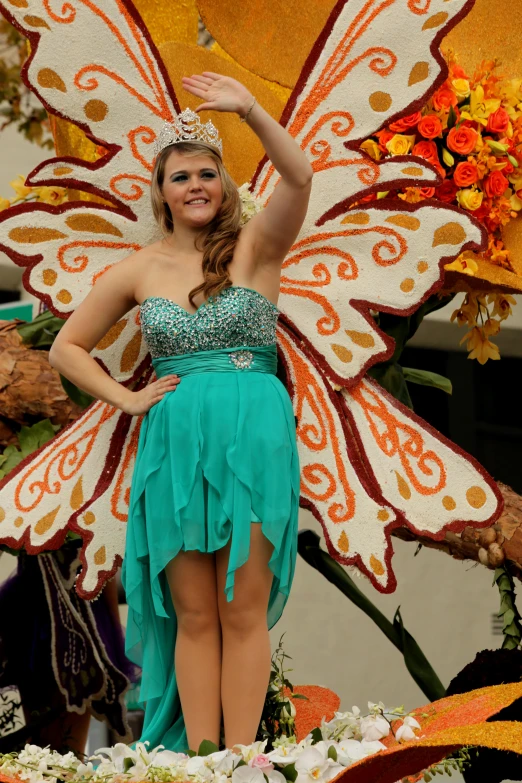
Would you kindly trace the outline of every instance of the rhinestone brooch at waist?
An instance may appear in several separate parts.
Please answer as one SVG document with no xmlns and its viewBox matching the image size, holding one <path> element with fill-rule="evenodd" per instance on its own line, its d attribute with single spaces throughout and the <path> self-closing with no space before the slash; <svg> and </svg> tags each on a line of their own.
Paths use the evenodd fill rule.
<svg viewBox="0 0 522 783">
<path fill-rule="evenodd" d="M 245 369 L 249 367 L 253 362 L 254 356 L 252 352 L 247 350 L 239 350 L 241 351 L 234 352 L 229 355 L 229 360 L 239 369 Z"/>
</svg>

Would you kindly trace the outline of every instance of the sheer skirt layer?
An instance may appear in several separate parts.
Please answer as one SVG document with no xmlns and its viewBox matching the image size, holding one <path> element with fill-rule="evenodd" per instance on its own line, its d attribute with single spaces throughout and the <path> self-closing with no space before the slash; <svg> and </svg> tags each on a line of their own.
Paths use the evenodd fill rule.
<svg viewBox="0 0 522 783">
<path fill-rule="evenodd" d="M 288 393 L 279 379 L 269 372 L 201 372 L 183 377 L 174 392 L 169 393 L 143 417 L 131 490 L 126 549 L 122 574 L 129 609 L 126 639 L 126 655 L 143 668 L 141 698 L 147 705 L 142 739 L 175 750 L 187 750 L 186 737 L 174 672 L 176 619 L 164 570 L 167 563 L 181 551 L 215 552 L 231 541 L 225 590 L 227 601 L 233 600 L 235 573 L 249 557 L 251 522 L 258 522 L 274 549 L 269 565 L 273 575 L 267 618 L 269 629 L 277 622 L 287 601 L 295 570 L 300 477 L 293 410 Z"/>
</svg>

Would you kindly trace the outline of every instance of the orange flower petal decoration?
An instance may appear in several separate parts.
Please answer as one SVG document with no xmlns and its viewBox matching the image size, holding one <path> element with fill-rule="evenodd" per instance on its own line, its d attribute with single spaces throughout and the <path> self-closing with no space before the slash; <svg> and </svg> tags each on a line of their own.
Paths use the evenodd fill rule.
<svg viewBox="0 0 522 783">
<path fill-rule="evenodd" d="M 441 760 L 461 746 L 472 745 L 514 752 L 522 754 L 522 729 L 519 722 L 484 722 L 522 696 L 522 683 L 512 683 L 505 685 L 488 687 L 442 699 L 415 711 L 414 715 L 422 726 L 417 739 L 400 744 L 392 738 L 387 738 L 388 749 L 357 762 L 339 774 L 334 780 L 346 783 L 393 783 L 407 776 L 414 775 Z M 427 712 L 427 719 L 421 716 Z"/>
<path fill-rule="evenodd" d="M 291 699 L 296 711 L 295 721 L 297 738 L 298 742 L 305 737 L 315 728 L 321 725 L 323 716 L 328 721 L 333 720 L 335 712 L 339 710 L 340 704 L 340 697 L 328 688 L 312 685 L 295 686 L 293 690 L 294 693 L 306 696 L 308 700 L 300 699 Z M 289 695 L 289 690 L 286 688 L 285 695 Z"/>
</svg>

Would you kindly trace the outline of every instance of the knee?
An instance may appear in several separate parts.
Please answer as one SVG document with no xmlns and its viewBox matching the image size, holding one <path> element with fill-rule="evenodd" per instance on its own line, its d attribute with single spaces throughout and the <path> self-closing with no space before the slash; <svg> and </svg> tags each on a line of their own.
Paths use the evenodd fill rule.
<svg viewBox="0 0 522 783">
<path fill-rule="evenodd" d="M 240 639 L 245 638 L 260 631 L 268 631 L 266 608 L 258 606 L 248 606 L 243 603 L 239 603 L 235 598 L 230 602 L 223 602 L 219 609 L 219 616 L 221 627 L 223 634 L 234 636 Z"/>
<path fill-rule="evenodd" d="M 202 636 L 209 635 L 213 635 L 219 631 L 219 619 L 217 611 L 207 607 L 177 607 L 176 614 L 178 626 L 178 631 L 189 637 L 201 639 Z"/>
</svg>

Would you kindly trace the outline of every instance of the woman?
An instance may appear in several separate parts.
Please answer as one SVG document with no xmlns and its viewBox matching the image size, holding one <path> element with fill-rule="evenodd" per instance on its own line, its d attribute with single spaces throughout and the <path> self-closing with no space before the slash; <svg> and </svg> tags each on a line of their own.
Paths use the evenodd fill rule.
<svg viewBox="0 0 522 783">
<path fill-rule="evenodd" d="M 275 374 L 277 362 L 275 330 L 281 266 L 303 223 L 311 190 L 312 168 L 298 145 L 237 80 L 209 72 L 183 79 L 184 88 L 204 101 L 197 109 L 238 113 L 257 134 L 281 178 L 266 208 L 239 230 L 240 204 L 237 188 L 225 170 L 217 143 L 201 142 L 202 134 L 165 144 L 157 156 L 152 181 L 153 211 L 166 236 L 107 270 L 62 329 L 51 350 L 51 364 L 88 393 L 132 415 L 144 415 L 132 483 L 123 578 L 129 606 L 126 646 L 130 658 L 143 666 L 141 695 L 147 706 L 142 740 L 176 750 L 197 749 L 204 738 L 219 744 L 222 713 L 227 747 L 254 742 L 270 676 L 269 630 L 281 614 L 291 586 L 296 555 L 299 472 L 293 412 L 289 396 Z M 138 302 L 142 328 L 158 379 L 142 389 L 132 392 L 109 377 L 89 354 L 99 339 Z"/>
</svg>

